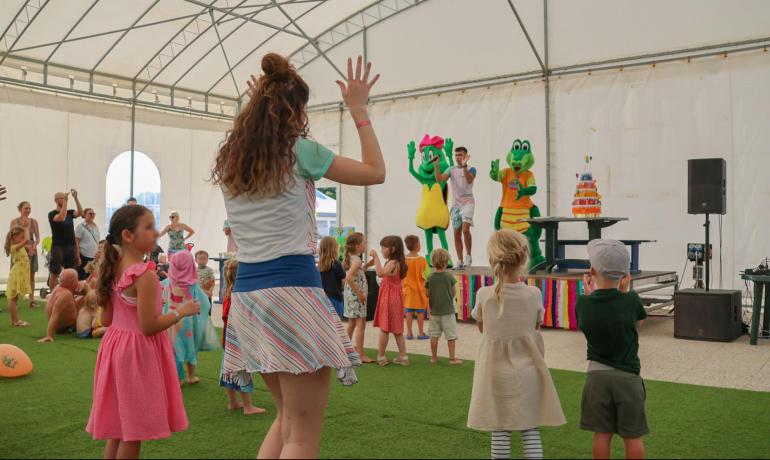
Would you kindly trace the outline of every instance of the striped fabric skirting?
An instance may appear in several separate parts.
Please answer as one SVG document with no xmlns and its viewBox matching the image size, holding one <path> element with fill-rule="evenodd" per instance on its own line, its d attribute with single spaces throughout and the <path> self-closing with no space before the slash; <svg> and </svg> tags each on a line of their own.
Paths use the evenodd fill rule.
<svg viewBox="0 0 770 460">
<path fill-rule="evenodd" d="M 314 287 L 278 287 L 245 292 L 233 292 L 230 311 L 225 335 L 225 347 L 222 366 L 221 386 L 248 392 L 253 389 L 250 373 L 283 373 L 300 374 L 311 373 L 326 367 L 337 369 L 337 378 L 345 385 L 353 385 L 357 380 L 353 368 L 361 365 L 360 358 L 354 349 L 341 322 L 323 289 Z"/>
</svg>

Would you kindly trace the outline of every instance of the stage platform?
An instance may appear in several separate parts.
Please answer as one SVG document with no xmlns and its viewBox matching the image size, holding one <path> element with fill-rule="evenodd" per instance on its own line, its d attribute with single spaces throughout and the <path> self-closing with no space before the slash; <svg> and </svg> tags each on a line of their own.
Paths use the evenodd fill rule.
<svg viewBox="0 0 770 460">
<path fill-rule="evenodd" d="M 548 327 L 574 330 L 578 329 L 574 308 L 578 297 L 583 291 L 583 276 L 587 270 L 570 270 L 562 272 L 538 272 L 527 275 L 527 283 L 538 287 L 543 294 L 543 304 L 546 311 L 545 315 L 544 326 Z M 673 271 L 643 271 L 631 275 L 631 287 L 640 295 L 647 311 L 669 314 L 673 306 L 673 295 L 678 285 L 678 274 Z M 475 294 L 481 287 L 493 285 L 495 281 L 490 267 L 472 267 L 459 270 L 450 270 L 458 279 L 458 285 L 456 301 L 458 320 L 472 321 L 470 312 L 475 304 Z"/>
</svg>

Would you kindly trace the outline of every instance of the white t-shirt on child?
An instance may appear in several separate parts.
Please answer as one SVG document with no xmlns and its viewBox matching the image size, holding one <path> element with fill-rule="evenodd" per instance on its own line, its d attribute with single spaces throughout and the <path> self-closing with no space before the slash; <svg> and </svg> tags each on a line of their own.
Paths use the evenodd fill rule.
<svg viewBox="0 0 770 460">
<path fill-rule="evenodd" d="M 224 186 L 223 191 L 228 220 L 234 240 L 238 242 L 237 261 L 245 263 L 257 263 L 270 261 L 288 255 L 316 255 L 318 240 L 315 213 L 316 193 L 315 182 L 324 176 L 331 165 L 335 155 L 330 150 L 314 141 L 299 137 L 295 146 L 297 162 L 295 168 L 295 184 L 278 196 L 269 198 L 243 195 L 234 198 L 229 196 Z"/>
</svg>

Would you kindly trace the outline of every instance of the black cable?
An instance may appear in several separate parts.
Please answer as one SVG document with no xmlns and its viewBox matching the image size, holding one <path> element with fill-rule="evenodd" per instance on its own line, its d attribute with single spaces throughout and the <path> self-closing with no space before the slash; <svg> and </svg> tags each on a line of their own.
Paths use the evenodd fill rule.
<svg viewBox="0 0 770 460">
<path fill-rule="evenodd" d="M 685 259 L 685 263 L 683 268 L 682 273 L 678 281 L 678 283 L 676 287 L 677 290 L 679 290 L 682 282 L 683 282 L 684 273 L 685 273 L 687 266 L 689 262 L 689 257 L 686 257 Z"/>
</svg>

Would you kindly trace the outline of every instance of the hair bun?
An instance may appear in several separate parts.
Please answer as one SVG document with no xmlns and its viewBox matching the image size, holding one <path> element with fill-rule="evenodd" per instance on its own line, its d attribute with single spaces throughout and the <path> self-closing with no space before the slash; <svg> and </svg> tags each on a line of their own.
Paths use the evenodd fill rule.
<svg viewBox="0 0 770 460">
<path fill-rule="evenodd" d="M 287 81 L 290 77 L 293 71 L 293 69 L 288 60 L 284 57 L 275 53 L 268 53 L 262 58 L 261 66 L 264 73 L 267 78 L 274 81 Z"/>
</svg>

